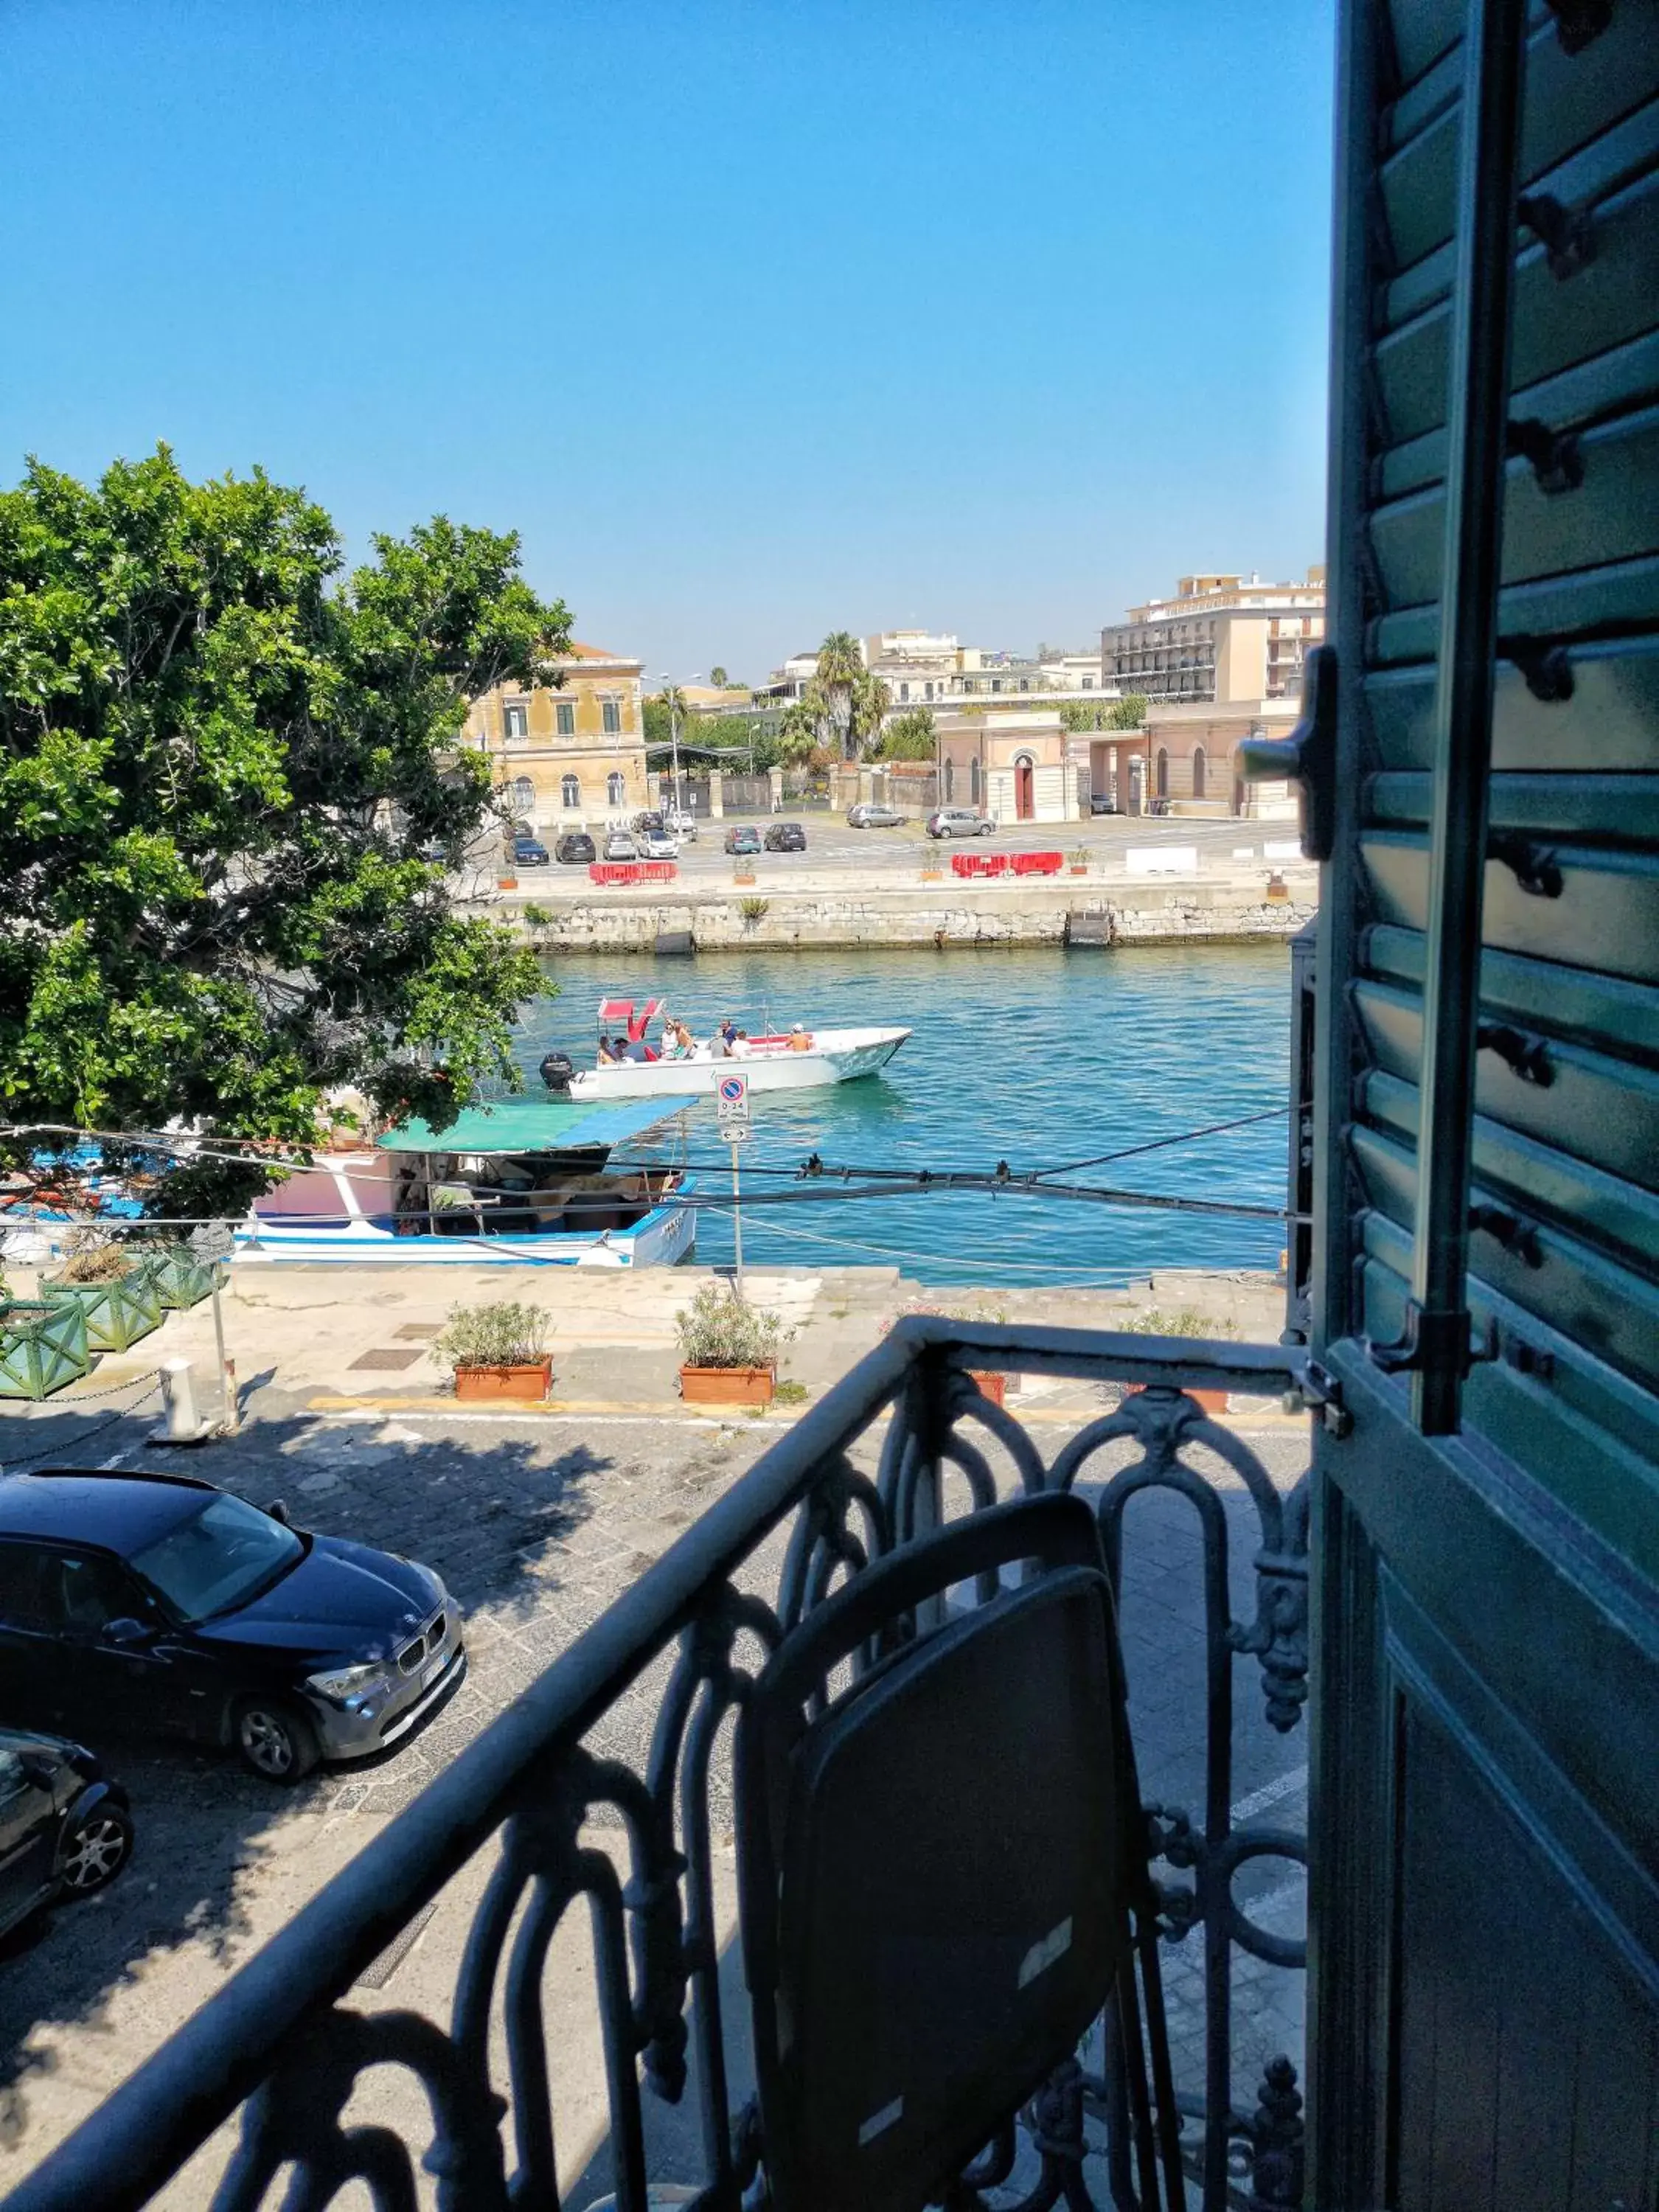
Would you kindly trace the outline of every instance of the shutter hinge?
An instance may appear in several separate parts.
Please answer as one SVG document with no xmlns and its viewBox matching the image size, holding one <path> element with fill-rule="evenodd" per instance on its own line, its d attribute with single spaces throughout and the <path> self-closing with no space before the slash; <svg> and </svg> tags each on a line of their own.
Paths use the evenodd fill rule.
<svg viewBox="0 0 1659 2212">
<path fill-rule="evenodd" d="M 1311 648 L 1305 659 L 1301 714 L 1291 733 L 1284 739 L 1247 738 L 1237 746 L 1237 759 L 1239 773 L 1245 781 L 1289 781 L 1299 787 L 1302 806 L 1302 845 L 1305 856 L 1318 862 L 1330 859 L 1334 844 L 1337 663 L 1334 647 L 1325 643 Z"/>
<path fill-rule="evenodd" d="M 1310 1360 L 1300 1369 L 1295 1386 L 1285 1394 L 1285 1403 L 1286 1412 L 1318 1411 L 1327 1432 L 1339 1438 L 1346 1437 L 1352 1429 L 1352 1418 L 1343 1404 L 1341 1385 L 1319 1362 Z"/>
</svg>

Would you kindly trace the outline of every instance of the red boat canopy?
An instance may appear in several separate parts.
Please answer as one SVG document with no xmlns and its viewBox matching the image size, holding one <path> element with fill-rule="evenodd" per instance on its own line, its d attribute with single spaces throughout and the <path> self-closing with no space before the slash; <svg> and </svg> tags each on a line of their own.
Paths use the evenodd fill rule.
<svg viewBox="0 0 1659 2212">
<path fill-rule="evenodd" d="M 629 1022 L 635 1017 L 635 1007 L 633 1000 L 614 998 L 602 998 L 599 1004 L 598 1018 L 602 1022 Z M 643 1002 L 637 1012 L 641 1022 L 647 1023 L 659 1014 L 666 1001 L 661 998 L 653 998 Z"/>
</svg>

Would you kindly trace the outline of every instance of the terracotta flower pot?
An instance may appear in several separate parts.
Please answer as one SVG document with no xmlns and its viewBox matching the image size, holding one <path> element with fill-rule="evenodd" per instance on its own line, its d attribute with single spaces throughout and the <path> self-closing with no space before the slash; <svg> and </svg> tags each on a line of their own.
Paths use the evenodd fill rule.
<svg viewBox="0 0 1659 2212">
<path fill-rule="evenodd" d="M 538 1362 L 504 1365 L 458 1366 L 454 1371 L 455 1395 L 459 1402 L 501 1400 L 539 1403 L 547 1397 L 550 1387 L 551 1359 L 544 1359 Z"/>
<path fill-rule="evenodd" d="M 1204 1411 L 1213 1415 L 1224 1413 L 1229 1409 L 1230 1394 L 1225 1390 L 1194 1386 L 1183 1386 L 1185 1395 L 1196 1401 Z M 1127 1386 L 1124 1395 L 1135 1395 L 1146 1386 L 1137 1384 Z"/>
<path fill-rule="evenodd" d="M 682 1365 L 679 1370 L 682 1398 L 688 1403 L 765 1406 L 772 1401 L 775 1385 L 775 1370 L 769 1366 L 726 1368 Z"/>
<path fill-rule="evenodd" d="M 999 1407 L 1004 1405 L 1008 1378 L 1003 1371 L 969 1370 L 970 1376 L 985 1397 Z"/>
<path fill-rule="evenodd" d="M 515 875 L 498 875 L 497 881 L 498 889 L 505 891 L 516 890 L 518 887 L 518 881 Z"/>
</svg>

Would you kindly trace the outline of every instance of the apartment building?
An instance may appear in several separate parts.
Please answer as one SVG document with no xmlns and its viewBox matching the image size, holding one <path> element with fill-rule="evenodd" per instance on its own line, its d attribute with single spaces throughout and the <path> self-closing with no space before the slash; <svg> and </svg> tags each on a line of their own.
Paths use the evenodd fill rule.
<svg viewBox="0 0 1659 2212">
<path fill-rule="evenodd" d="M 1199 703 L 1297 698 L 1306 651 L 1324 635 L 1324 568 L 1316 565 L 1303 582 L 1268 583 L 1255 575 L 1196 574 L 1182 577 L 1175 597 L 1131 608 L 1124 623 L 1103 628 L 1101 656 L 1104 681 L 1120 692 L 1143 692 L 1153 702 Z"/>
<path fill-rule="evenodd" d="M 643 662 L 593 646 L 573 642 L 569 653 L 549 665 L 562 677 L 556 688 L 499 686 L 471 702 L 463 739 L 489 752 L 497 787 L 507 794 L 515 820 L 533 831 L 552 833 L 626 817 L 649 805 L 641 706 Z"/>
</svg>

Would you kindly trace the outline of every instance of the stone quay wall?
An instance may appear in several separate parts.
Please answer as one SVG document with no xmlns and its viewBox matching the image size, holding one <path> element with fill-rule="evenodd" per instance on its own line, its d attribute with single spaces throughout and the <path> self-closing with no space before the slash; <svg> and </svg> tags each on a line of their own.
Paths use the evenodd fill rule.
<svg viewBox="0 0 1659 2212">
<path fill-rule="evenodd" d="M 1317 878 L 1312 868 L 1286 870 L 1284 898 L 1268 899 L 1259 872 L 1245 882 L 1097 883 L 1067 878 L 867 888 L 849 884 L 782 889 L 667 887 L 496 895 L 473 908 L 509 925 L 524 941 L 552 954 L 650 952 L 663 940 L 684 940 L 698 951 L 765 950 L 1089 944 L 1106 946 L 1289 939 L 1317 909 Z"/>
</svg>

